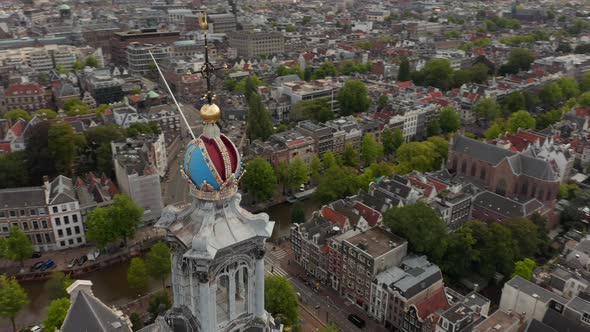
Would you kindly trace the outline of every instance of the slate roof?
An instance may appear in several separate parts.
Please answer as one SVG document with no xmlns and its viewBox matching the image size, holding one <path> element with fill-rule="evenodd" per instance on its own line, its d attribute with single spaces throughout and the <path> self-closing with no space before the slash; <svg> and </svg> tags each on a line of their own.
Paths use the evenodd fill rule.
<svg viewBox="0 0 590 332">
<path fill-rule="evenodd" d="M 18 208 L 26 206 L 28 207 L 39 206 L 45 206 L 45 195 L 43 187 L 22 187 L 20 188 L 12 188 L 4 189 L 0 190 L 0 208 Z"/>
<path fill-rule="evenodd" d="M 400 267 L 392 267 L 378 274 L 376 279 L 394 289 L 398 290 L 404 297 L 409 299 L 429 287 L 434 283 L 442 279 L 442 275 L 438 266 L 428 261 L 426 256 L 406 256 L 403 261 Z"/>
<path fill-rule="evenodd" d="M 502 215 L 509 218 L 516 217 L 525 217 L 543 206 L 543 204 L 537 200 L 533 199 L 523 204 L 523 203 L 504 197 L 489 191 L 484 191 L 477 195 L 474 200 L 474 206 L 501 214 Z"/>
<path fill-rule="evenodd" d="M 575 250 L 579 251 L 588 255 L 590 255 L 590 239 L 583 239 L 575 248 Z"/>
<path fill-rule="evenodd" d="M 563 305 L 568 302 L 566 299 L 545 289 L 540 286 L 525 279 L 519 276 L 516 276 L 509 280 L 506 284 L 522 292 L 531 296 L 534 294 L 536 294 L 539 301 L 546 303 L 551 300 L 555 300 Z"/>
<path fill-rule="evenodd" d="M 555 173 L 553 171 L 550 164 L 546 161 L 522 154 L 518 154 L 507 158 L 508 161 L 514 173 L 518 175 L 522 174 L 547 181 L 556 181 Z"/>
<path fill-rule="evenodd" d="M 126 332 L 131 330 L 124 321 L 120 319 L 112 310 L 94 296 L 88 294 L 84 291 L 79 291 L 76 296 L 67 314 L 61 329 L 62 332 Z"/>
<path fill-rule="evenodd" d="M 73 184 L 71 179 L 61 175 L 56 178 L 50 183 L 50 188 L 49 205 L 59 204 L 72 202 L 76 200 L 76 198 Z"/>
<path fill-rule="evenodd" d="M 576 311 L 579 313 L 590 313 L 590 302 L 587 300 L 583 299 L 579 296 L 575 296 L 577 297 L 572 298 L 568 304 L 567 303 L 567 307 Z"/>
<path fill-rule="evenodd" d="M 543 319 L 543 323 L 547 325 L 560 332 L 590 332 L 590 328 L 587 327 L 575 322 L 560 314 L 554 310 L 547 310 Z"/>
<path fill-rule="evenodd" d="M 532 319 L 529 323 L 524 332 L 559 332 L 546 324 L 535 319 Z"/>
</svg>

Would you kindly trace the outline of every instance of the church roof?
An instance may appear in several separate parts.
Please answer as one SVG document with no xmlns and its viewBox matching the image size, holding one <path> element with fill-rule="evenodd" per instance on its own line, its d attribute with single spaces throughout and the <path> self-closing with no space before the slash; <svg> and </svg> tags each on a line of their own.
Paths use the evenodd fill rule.
<svg viewBox="0 0 590 332">
<path fill-rule="evenodd" d="M 124 320 L 121 319 L 108 307 L 97 298 L 83 291 L 79 291 L 76 296 L 67 314 L 61 329 L 62 332 L 78 332 L 82 331 L 89 332 L 126 332 L 131 330 Z"/>
</svg>

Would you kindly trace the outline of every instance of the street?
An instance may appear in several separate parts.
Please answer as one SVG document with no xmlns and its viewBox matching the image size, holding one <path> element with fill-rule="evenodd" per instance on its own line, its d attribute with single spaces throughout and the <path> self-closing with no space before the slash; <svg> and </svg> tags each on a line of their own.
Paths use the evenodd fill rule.
<svg viewBox="0 0 590 332">
<path fill-rule="evenodd" d="M 267 243 L 267 252 L 265 268 L 268 274 L 277 275 L 285 277 L 291 282 L 295 289 L 300 295 L 300 305 L 304 307 L 313 314 L 313 316 L 325 324 L 332 323 L 338 327 L 344 332 L 357 332 L 362 330 L 351 323 L 348 319 L 348 315 L 353 313 L 365 320 L 366 326 L 364 330 L 375 332 L 386 332 L 387 329 L 370 318 L 366 314 L 363 310 L 350 302 L 339 296 L 336 291 L 326 288 L 322 284 L 317 292 L 302 282 L 297 276 L 305 273 L 302 268 L 295 263 L 288 242 L 279 247 L 273 244 Z"/>
</svg>

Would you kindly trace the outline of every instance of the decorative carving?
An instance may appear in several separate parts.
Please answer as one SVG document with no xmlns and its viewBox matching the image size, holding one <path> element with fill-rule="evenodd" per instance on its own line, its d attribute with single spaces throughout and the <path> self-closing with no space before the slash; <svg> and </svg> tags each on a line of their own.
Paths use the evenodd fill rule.
<svg viewBox="0 0 590 332">
<path fill-rule="evenodd" d="M 196 272 L 196 275 L 200 283 L 208 283 L 209 281 L 209 276 L 208 272 L 202 271 L 198 272 Z"/>
<path fill-rule="evenodd" d="M 259 248 L 255 253 L 255 258 L 258 260 L 263 259 L 265 255 L 266 251 L 264 248 Z"/>
</svg>

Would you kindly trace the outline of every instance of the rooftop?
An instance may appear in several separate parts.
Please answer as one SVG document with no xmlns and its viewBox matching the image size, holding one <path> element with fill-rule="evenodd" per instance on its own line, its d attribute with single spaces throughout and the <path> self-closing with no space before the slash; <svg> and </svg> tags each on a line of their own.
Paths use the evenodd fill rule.
<svg viewBox="0 0 590 332">
<path fill-rule="evenodd" d="M 537 298 L 540 302 L 546 303 L 550 300 L 554 300 L 562 304 L 568 303 L 566 299 L 527 280 L 519 276 L 515 276 L 505 284 L 519 290 L 524 293 L 530 296 Z"/>
<path fill-rule="evenodd" d="M 497 310 L 486 319 L 472 329 L 473 332 L 485 332 L 492 331 L 496 332 L 509 331 L 514 331 L 514 328 L 520 324 L 520 320 L 519 317 L 513 314 L 509 314 L 501 310 Z"/>
<path fill-rule="evenodd" d="M 406 240 L 380 227 L 372 227 L 366 231 L 352 237 L 346 241 L 356 247 L 362 246 L 366 245 L 366 249 L 361 249 L 371 256 L 375 258 L 403 245 L 406 241 Z"/>
</svg>

